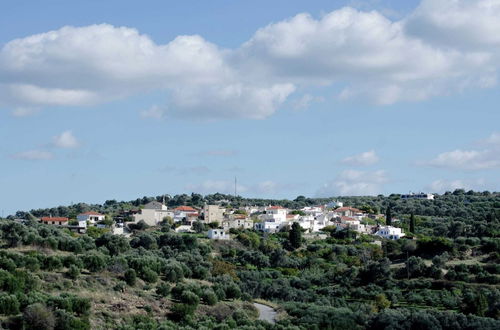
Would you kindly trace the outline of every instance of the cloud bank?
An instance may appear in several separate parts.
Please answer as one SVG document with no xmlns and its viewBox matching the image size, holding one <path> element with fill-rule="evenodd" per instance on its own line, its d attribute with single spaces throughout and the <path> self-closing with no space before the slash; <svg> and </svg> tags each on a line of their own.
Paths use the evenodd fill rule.
<svg viewBox="0 0 500 330">
<path fill-rule="evenodd" d="M 500 168 L 500 133 L 494 132 L 486 139 L 481 143 L 485 146 L 481 149 L 474 149 L 468 150 L 458 149 L 451 151 L 441 153 L 429 161 L 422 163 L 424 165 L 451 169 L 472 170 L 470 171 Z"/>
<path fill-rule="evenodd" d="M 440 179 L 434 181 L 425 188 L 427 191 L 432 192 L 439 193 L 443 193 L 447 191 L 453 191 L 457 189 L 471 190 L 482 190 L 485 186 L 485 182 L 483 179 L 469 180 L 450 180 Z"/>
<path fill-rule="evenodd" d="M 236 49 L 223 49 L 198 35 L 180 36 L 165 44 L 157 44 L 148 36 L 131 27 L 117 27 L 107 24 L 80 27 L 66 26 L 56 30 L 10 41 L 0 48 L 0 107 L 13 109 L 35 109 L 52 106 L 85 106 L 103 103 L 154 90 L 164 90 L 169 115 L 189 119 L 266 118 L 281 108 L 293 93 L 300 94 L 302 87 L 331 86 L 341 99 L 363 99 L 379 104 L 390 104 L 403 101 L 417 101 L 474 88 L 496 87 L 500 58 L 500 2 L 496 0 L 423 0 L 413 13 L 395 22 L 376 11 L 366 12 L 347 7 L 330 12 L 318 18 L 304 13 L 259 29 L 250 39 Z M 161 113 L 151 109 L 142 116 L 158 118 Z"/>
</svg>

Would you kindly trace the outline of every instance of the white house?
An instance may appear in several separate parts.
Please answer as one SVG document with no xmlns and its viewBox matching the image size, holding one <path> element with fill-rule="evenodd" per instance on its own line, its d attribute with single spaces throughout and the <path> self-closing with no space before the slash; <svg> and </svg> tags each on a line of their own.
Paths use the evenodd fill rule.
<svg viewBox="0 0 500 330">
<path fill-rule="evenodd" d="M 147 224 L 151 226 L 155 226 L 162 221 L 164 217 L 172 215 L 171 213 L 165 205 L 159 202 L 153 201 L 143 206 L 145 207 L 139 211 L 141 212 L 133 215 L 134 221 L 136 223 L 142 220 Z"/>
<path fill-rule="evenodd" d="M 343 207 L 343 202 L 337 201 L 332 201 L 330 202 L 325 205 L 327 209 L 328 208 Z"/>
<path fill-rule="evenodd" d="M 421 199 L 434 200 L 434 196 L 435 197 L 433 194 L 423 193 L 414 194 L 416 193 L 411 193 L 409 194 L 405 194 L 401 195 L 401 198 L 404 199 Z"/>
<path fill-rule="evenodd" d="M 280 228 L 280 227 L 283 222 L 265 221 L 263 222 L 255 223 L 254 225 L 254 229 L 260 231 L 269 233 L 273 233 L 277 232 Z"/>
<path fill-rule="evenodd" d="M 211 239 L 226 240 L 230 239 L 230 236 L 222 229 L 210 229 L 208 232 L 208 238 Z"/>
<path fill-rule="evenodd" d="M 323 214 L 323 207 L 321 206 L 312 206 L 308 207 L 305 207 L 300 210 L 302 211 L 308 215 L 318 216 L 322 214 Z"/>
<path fill-rule="evenodd" d="M 97 222 L 105 220 L 105 215 L 93 211 L 89 211 L 89 212 L 82 213 L 78 215 L 77 216 L 77 220 L 79 223 L 79 227 L 81 222 L 90 223 L 88 224 L 95 225 Z"/>
<path fill-rule="evenodd" d="M 180 222 L 184 220 L 189 220 L 189 218 L 198 217 L 198 210 L 194 209 L 193 207 L 187 206 L 180 206 L 174 209 L 174 216 L 173 218 L 174 222 Z"/>
<path fill-rule="evenodd" d="M 403 229 L 391 226 L 381 226 L 375 234 L 375 235 L 379 236 L 383 238 L 395 240 L 400 239 L 400 238 L 405 236 L 405 233 L 401 231 Z"/>
<path fill-rule="evenodd" d="M 260 218 L 264 221 L 270 221 L 279 223 L 281 222 L 285 222 L 287 219 L 287 209 L 279 206 L 271 206 L 266 208 L 266 213 L 260 216 Z"/>
</svg>

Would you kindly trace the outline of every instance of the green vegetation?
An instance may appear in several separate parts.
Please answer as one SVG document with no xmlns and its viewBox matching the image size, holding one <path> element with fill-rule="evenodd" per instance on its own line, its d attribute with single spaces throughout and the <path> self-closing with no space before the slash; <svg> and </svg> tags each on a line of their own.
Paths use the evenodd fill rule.
<svg viewBox="0 0 500 330">
<path fill-rule="evenodd" d="M 293 225 L 288 232 L 264 234 L 249 230 L 232 230 L 232 241 L 210 241 L 195 233 L 175 233 L 167 220 L 159 227 L 137 226 L 130 238 L 95 231 L 84 235 L 74 234 L 62 229 L 29 221 L 24 224 L 5 219 L 0 222 L 0 328 L 15 329 L 316 329 L 500 329 L 500 194 L 457 191 L 439 196 L 434 200 L 401 200 L 398 195 L 370 197 L 340 197 L 346 205 L 370 210 L 390 210 L 393 225 L 402 227 L 413 234 L 412 238 L 389 241 L 355 233 L 327 228 L 327 239 L 311 239 L 302 234 L 300 226 Z M 178 203 L 195 205 L 225 199 L 235 208 L 247 204 L 276 205 L 297 208 L 322 202 L 301 196 L 293 201 L 248 200 L 222 195 L 198 196 L 194 194 L 167 199 L 170 206 Z M 275 324 L 257 320 L 257 313 L 252 304 L 252 300 L 267 301 L 279 313 Z M 147 198 L 131 203 L 109 201 L 92 209 L 108 214 L 118 213 L 128 207 L 138 207 L 151 200 Z M 84 211 L 83 204 L 60 209 L 59 217 Z M 32 210 L 31 215 L 44 215 L 47 210 Z"/>
</svg>

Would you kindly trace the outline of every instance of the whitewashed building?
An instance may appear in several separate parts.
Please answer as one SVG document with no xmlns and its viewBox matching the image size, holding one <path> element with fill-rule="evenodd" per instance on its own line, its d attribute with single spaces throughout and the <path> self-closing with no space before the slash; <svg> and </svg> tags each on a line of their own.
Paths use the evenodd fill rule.
<svg viewBox="0 0 500 330">
<path fill-rule="evenodd" d="M 324 206 L 327 208 L 330 208 L 343 207 L 343 202 L 337 201 L 333 201 L 328 203 Z"/>
<path fill-rule="evenodd" d="M 278 232 L 281 226 L 283 224 L 278 222 L 273 221 L 266 221 L 262 222 L 259 222 L 254 224 L 254 229 L 260 231 L 269 233 L 273 233 Z"/>
<path fill-rule="evenodd" d="M 91 225 L 95 225 L 97 222 L 105 220 L 105 215 L 96 212 L 90 211 L 88 212 L 82 213 L 78 215 L 77 216 L 77 220 L 79 223 L 79 226 L 81 226 L 80 223 L 86 222 L 85 223 L 85 228 L 87 222 Z"/>
<path fill-rule="evenodd" d="M 434 196 L 435 197 L 433 194 L 425 193 L 411 193 L 409 194 L 405 194 L 401 195 L 401 198 L 404 199 L 419 199 L 434 200 Z"/>
<path fill-rule="evenodd" d="M 400 239 L 400 238 L 405 236 L 405 233 L 401 231 L 403 230 L 401 228 L 390 226 L 382 226 L 377 230 L 378 231 L 374 234 L 383 238 L 394 240 Z"/>
<path fill-rule="evenodd" d="M 220 229 L 210 229 L 208 232 L 208 237 L 209 239 L 222 240 L 226 240 L 230 239 L 229 233 L 228 235 L 225 231 L 226 230 Z"/>
<path fill-rule="evenodd" d="M 174 209 L 174 214 L 173 218 L 174 222 L 180 222 L 186 220 L 190 221 L 194 221 L 198 216 L 198 210 L 192 207 L 188 206 L 180 206 Z"/>
<path fill-rule="evenodd" d="M 324 210 L 322 206 L 312 206 L 308 207 L 305 207 L 300 210 L 302 211 L 308 215 L 317 216 L 323 214 Z"/>
<path fill-rule="evenodd" d="M 276 222 L 278 223 L 287 221 L 287 209 L 279 206 L 271 206 L 266 208 L 266 213 L 260 216 L 260 218 L 264 221 L 269 221 Z"/>
</svg>

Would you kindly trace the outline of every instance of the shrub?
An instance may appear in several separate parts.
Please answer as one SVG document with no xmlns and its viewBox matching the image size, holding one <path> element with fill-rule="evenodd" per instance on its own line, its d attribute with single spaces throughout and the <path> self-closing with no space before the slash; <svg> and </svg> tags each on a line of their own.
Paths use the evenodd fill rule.
<svg viewBox="0 0 500 330">
<path fill-rule="evenodd" d="M 128 269 L 124 274 L 124 278 L 126 283 L 131 286 L 134 286 L 136 282 L 137 274 L 136 276 L 136 271 L 133 269 Z"/>
<path fill-rule="evenodd" d="M 146 282 L 150 283 L 154 283 L 156 282 L 158 278 L 158 274 L 154 271 L 148 268 L 145 268 L 143 271 L 141 278 Z"/>
<path fill-rule="evenodd" d="M 56 330 L 86 330 L 90 329 L 90 325 L 87 319 L 83 319 L 77 318 L 65 311 L 59 309 L 54 312 L 56 320 Z"/>
<path fill-rule="evenodd" d="M 54 329 L 55 325 L 55 318 L 51 310 L 45 306 L 39 303 L 37 303 L 27 307 L 23 314 L 23 321 L 25 329 L 34 330 L 50 330 Z"/>
<path fill-rule="evenodd" d="M 191 305 L 179 303 L 172 305 L 171 312 L 173 319 L 178 320 L 182 320 L 186 318 L 188 316 L 193 314 L 196 309 L 196 305 Z"/>
<path fill-rule="evenodd" d="M 19 313 L 19 310 L 20 304 L 16 296 L 14 295 L 10 295 L 4 294 L 0 296 L 0 314 L 9 315 L 13 315 Z"/>
<path fill-rule="evenodd" d="M 200 300 L 198 296 L 193 292 L 186 290 L 184 290 L 181 295 L 180 298 L 181 302 L 188 305 L 196 306 L 198 305 Z"/>
<path fill-rule="evenodd" d="M 82 260 L 85 268 L 92 272 L 98 272 L 103 270 L 106 266 L 106 260 L 104 256 L 100 253 L 96 252 L 92 252 L 82 256 Z"/>
<path fill-rule="evenodd" d="M 211 289 L 205 289 L 203 292 L 201 297 L 204 303 L 208 305 L 215 305 L 217 302 L 218 301 L 217 296 L 213 290 Z"/>
<path fill-rule="evenodd" d="M 113 288 L 114 291 L 120 292 L 124 292 L 125 288 L 125 283 L 123 282 L 118 282 Z"/>
<path fill-rule="evenodd" d="M 159 285 L 158 285 L 156 289 L 156 293 L 161 296 L 164 297 L 168 296 L 169 292 L 170 294 L 171 287 L 168 283 L 164 283 L 164 282 Z"/>
<path fill-rule="evenodd" d="M 241 295 L 241 291 L 239 287 L 236 283 L 232 282 L 231 281 L 224 289 L 226 298 L 229 299 L 236 299 L 240 297 Z"/>
<path fill-rule="evenodd" d="M 75 265 L 71 265 L 68 270 L 66 274 L 71 279 L 77 279 L 80 274 L 80 269 Z"/>
</svg>

